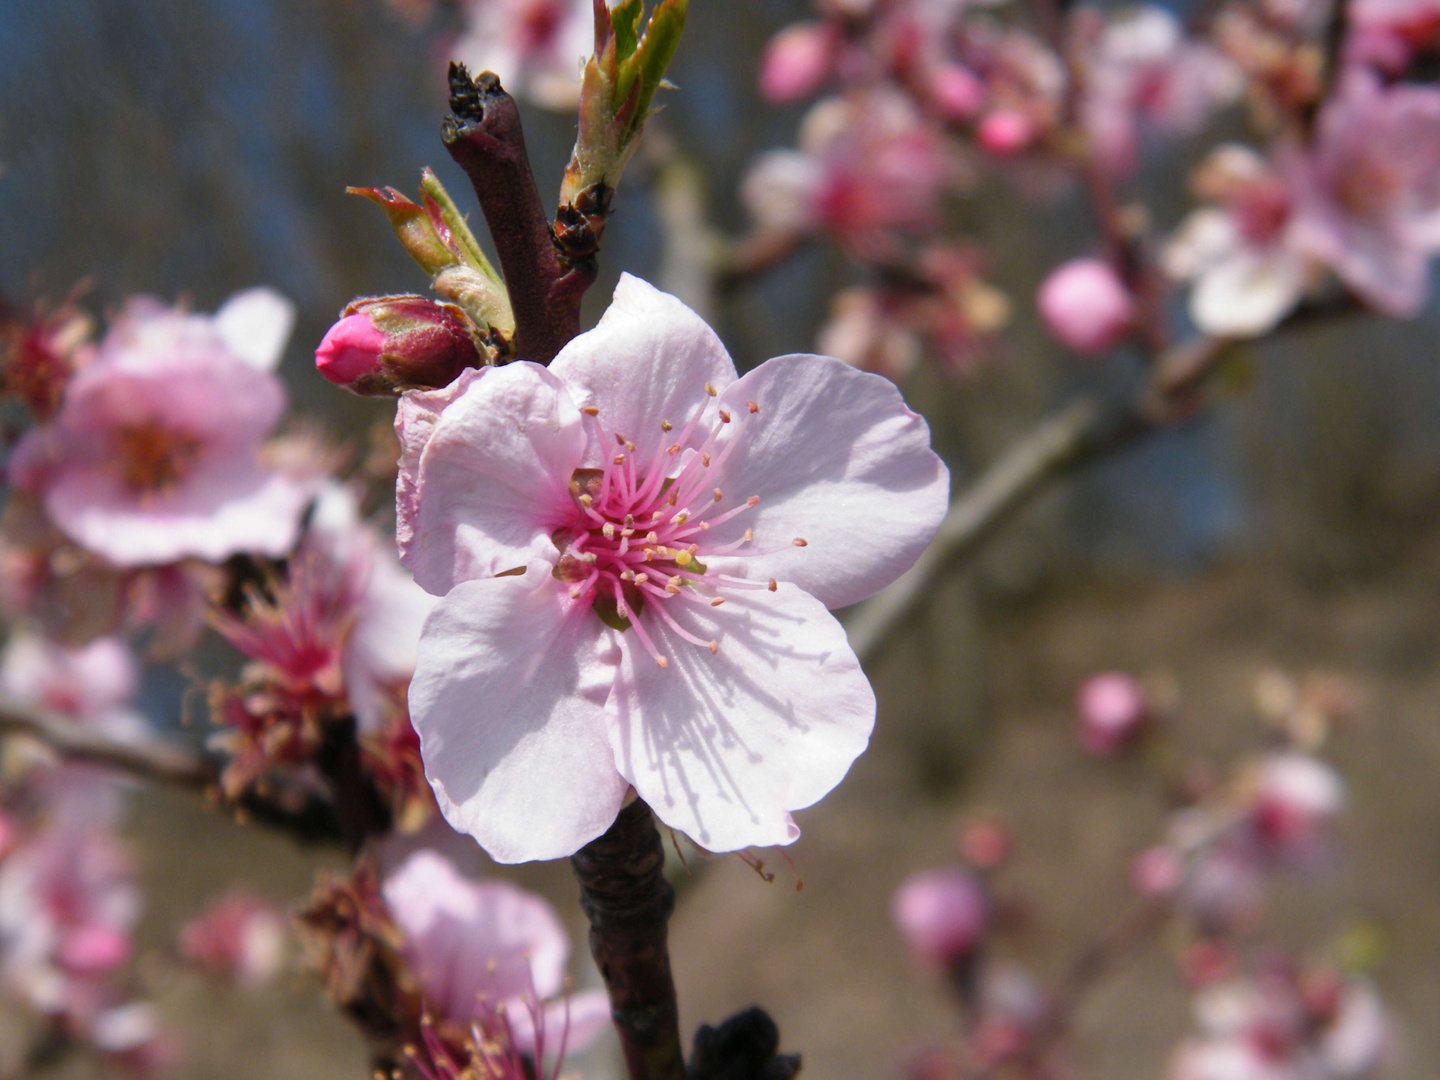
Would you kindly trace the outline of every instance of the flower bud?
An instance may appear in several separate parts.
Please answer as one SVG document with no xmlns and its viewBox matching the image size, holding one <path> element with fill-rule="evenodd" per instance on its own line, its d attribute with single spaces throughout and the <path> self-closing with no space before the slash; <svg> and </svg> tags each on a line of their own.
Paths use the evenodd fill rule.
<svg viewBox="0 0 1440 1080">
<path fill-rule="evenodd" d="M 347 306 L 338 322 L 325 335 L 315 354 L 318 371 L 331 381 L 363 396 L 395 396 L 407 389 L 432 389 L 446 386 L 466 368 L 482 366 L 484 359 L 471 331 L 471 324 L 459 308 L 412 294 L 357 300 Z"/>
<path fill-rule="evenodd" d="M 1143 688 L 1131 676 L 1117 672 L 1107 672 L 1090 677 L 1081 685 L 1076 698 L 1079 740 L 1086 751 L 1099 756 L 1113 756 L 1132 744 L 1149 725 L 1151 714 Z"/>
<path fill-rule="evenodd" d="M 960 963 L 972 955 L 982 942 L 987 922 L 986 902 L 981 887 L 970 873 L 958 867 L 947 867 L 913 875 L 902 884 L 892 899 L 891 911 L 894 922 L 914 954 L 921 960 L 944 966 Z"/>
<path fill-rule="evenodd" d="M 1123 339 L 1132 324 L 1135 303 L 1129 292 L 1111 267 L 1100 259 L 1082 258 L 1065 263 L 1050 274 L 1041 285 L 1037 299 L 1040 314 L 1048 332 L 1065 346 L 1083 355 L 1100 355 Z"/>
<path fill-rule="evenodd" d="M 762 95 L 772 103 L 783 104 L 799 101 L 817 90 L 829 73 L 839 41 L 832 26 L 823 22 L 811 21 L 793 24 L 780 31 L 768 44 L 762 56 L 759 81 Z"/>
<path fill-rule="evenodd" d="M 1024 113 L 1010 109 L 998 109 L 986 115 L 979 123 L 976 129 L 977 140 L 983 149 L 998 157 L 1009 157 L 1020 153 L 1029 146 L 1035 134 L 1035 126 Z"/>
</svg>

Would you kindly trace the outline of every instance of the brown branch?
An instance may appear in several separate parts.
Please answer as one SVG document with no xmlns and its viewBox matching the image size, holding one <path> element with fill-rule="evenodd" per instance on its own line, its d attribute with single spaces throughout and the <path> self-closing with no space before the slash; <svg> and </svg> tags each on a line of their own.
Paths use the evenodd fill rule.
<svg viewBox="0 0 1440 1080">
<path fill-rule="evenodd" d="M 69 761 L 99 765 L 141 780 L 190 791 L 229 809 L 242 821 L 259 823 L 285 833 L 301 843 L 332 843 L 342 838 L 341 823 L 334 803 L 309 790 L 293 801 L 278 794 L 269 798 L 251 790 L 230 802 L 219 798 L 220 763 L 177 745 L 152 740 L 123 741 L 84 726 L 64 716 L 0 694 L 0 735 L 21 735 L 36 740 Z"/>
<path fill-rule="evenodd" d="M 203 791 L 215 786 L 219 772 L 213 764 L 201 756 L 176 746 L 153 741 L 122 741 L 81 725 L 56 713 L 32 706 L 8 695 L 0 695 L 0 734 L 24 734 L 43 743 L 69 760 L 103 765 L 136 777 L 188 790 Z"/>
<path fill-rule="evenodd" d="M 449 70 L 451 115 L 442 122 L 441 137 L 452 158 L 464 169 L 472 184 L 493 239 L 516 320 L 514 347 L 518 358 L 547 364 L 579 330 L 580 299 L 586 287 L 562 261 L 537 189 L 525 145 L 518 107 L 493 72 L 483 72 L 472 79 L 463 64 L 452 63 Z"/>
<path fill-rule="evenodd" d="M 685 1080 L 687 1074 L 679 1032 L 676 993 L 668 952 L 667 925 L 674 906 L 674 891 L 663 876 L 664 850 L 648 804 L 637 798 L 622 810 L 610 830 L 578 851 L 571 861 L 581 888 L 581 905 L 590 922 L 589 946 L 609 992 L 612 1018 L 619 1033 L 630 1080 Z"/>
</svg>

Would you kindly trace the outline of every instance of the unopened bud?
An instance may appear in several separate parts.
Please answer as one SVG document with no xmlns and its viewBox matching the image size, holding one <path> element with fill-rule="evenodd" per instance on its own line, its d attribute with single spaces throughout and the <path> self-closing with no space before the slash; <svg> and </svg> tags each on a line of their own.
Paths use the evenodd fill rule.
<svg viewBox="0 0 1440 1080">
<path fill-rule="evenodd" d="M 983 940 L 987 922 L 987 905 L 981 886 L 971 874 L 958 867 L 947 867 L 913 875 L 903 883 L 892 899 L 891 912 L 896 926 L 914 954 L 921 960 L 941 966 L 947 966 L 960 962 L 975 952 Z"/>
<path fill-rule="evenodd" d="M 408 389 L 432 389 L 446 386 L 467 368 L 480 366 L 484 360 L 471 332 L 471 325 L 461 310 L 414 294 L 357 300 L 347 306 L 340 320 L 329 330 L 316 351 L 317 370 L 329 380 L 363 396 L 395 396 Z"/>
<path fill-rule="evenodd" d="M 1112 756 L 1129 747 L 1149 727 L 1151 712 L 1143 687 L 1131 676 L 1118 672 L 1107 672 L 1092 676 L 1081 685 L 1076 700 L 1079 739 L 1084 749 L 1098 756 Z"/>
<path fill-rule="evenodd" d="M 1068 261 L 1051 273 L 1041 285 L 1037 299 L 1038 308 L 1047 331 L 1065 346 L 1083 355 L 1100 355 L 1119 343 L 1131 329 L 1134 315 L 1134 299 L 1114 270 L 1105 262 L 1091 257 Z"/>
</svg>

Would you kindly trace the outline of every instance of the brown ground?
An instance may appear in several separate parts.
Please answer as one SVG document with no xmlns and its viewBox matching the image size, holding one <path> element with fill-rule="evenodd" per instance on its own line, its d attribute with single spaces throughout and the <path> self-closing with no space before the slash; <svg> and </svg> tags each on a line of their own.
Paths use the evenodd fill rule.
<svg viewBox="0 0 1440 1080">
<path fill-rule="evenodd" d="M 1157 835 L 1163 811 L 1155 777 L 1142 763 L 1097 764 L 1078 753 L 1070 731 L 1070 696 L 1083 675 L 1107 666 L 1172 676 L 1183 694 L 1170 729 L 1174 746 L 1218 761 L 1260 740 L 1250 697 L 1256 673 L 1276 664 L 1296 674 L 1323 668 L 1358 680 L 1368 696 L 1361 720 L 1337 732 L 1326 751 L 1350 783 L 1343 858 L 1323 877 L 1283 887 L 1268 921 L 1273 936 L 1312 956 L 1334 945 L 1337 935 L 1363 921 L 1381 930 L 1389 956 L 1379 976 L 1383 992 L 1404 1026 L 1406 1053 L 1395 1075 L 1431 1079 L 1440 1053 L 1440 843 L 1440 723 L 1440 537 L 1432 537 L 1386 571 L 1363 581 L 1317 587 L 1283 568 L 1255 561 L 1209 571 L 1187 581 L 1072 584 L 1066 594 L 978 616 L 967 583 L 954 583 L 936 600 L 950 615 L 933 621 L 924 656 L 911 640 L 876 670 L 882 710 L 874 744 L 836 794 L 798 818 L 806 834 L 792 851 L 804 889 L 777 859 L 775 884 L 766 885 L 736 859 L 719 859 L 680 879 L 681 901 L 673 928 L 674 956 L 686 1028 L 760 1001 L 780 1022 L 786 1049 L 803 1051 L 809 1078 L 889 1078 L 909 1047 L 945 1039 L 954 1022 L 944 997 L 906 964 L 886 915 L 889 895 L 903 875 L 950 859 L 957 821 L 977 809 L 1001 814 L 1018 836 L 1018 854 L 1001 883 L 1027 901 L 1028 928 L 1003 942 L 1001 951 L 1050 974 L 1122 909 L 1127 858 Z M 288 844 L 209 817 L 178 795 L 141 797 L 137 818 L 152 892 L 150 979 L 192 1044 L 185 1077 L 324 1080 L 365 1075 L 358 1041 L 298 976 L 272 994 L 249 996 L 212 987 L 164 962 L 159 930 L 167 916 L 194 910 L 205 895 L 242 879 L 275 896 L 298 896 L 307 889 L 310 859 Z M 1173 942 L 1160 942 L 1100 985 L 1078 1017 L 1084 1076 L 1109 1080 L 1154 1080 L 1186 1022 L 1186 999 L 1173 974 Z M 562 863 L 519 874 L 573 913 L 574 890 Z M 604 1061 L 591 1061 L 586 1076 L 604 1075 Z"/>
</svg>

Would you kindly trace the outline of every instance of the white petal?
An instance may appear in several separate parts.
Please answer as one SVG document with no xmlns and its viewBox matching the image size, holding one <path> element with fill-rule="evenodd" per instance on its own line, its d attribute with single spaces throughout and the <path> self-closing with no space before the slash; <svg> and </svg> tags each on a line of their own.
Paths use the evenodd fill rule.
<svg viewBox="0 0 1440 1080">
<path fill-rule="evenodd" d="M 617 658 L 613 635 L 588 608 L 574 608 L 545 562 L 534 561 L 524 575 L 461 582 L 440 601 L 426 623 L 409 698 L 412 720 L 420 737 L 426 773 L 445 817 L 453 827 L 474 837 L 496 861 L 507 863 L 565 857 L 604 832 L 617 816 L 628 784 L 617 773 L 607 738 L 604 704 L 612 686 Z"/>
<path fill-rule="evenodd" d="M 664 419 L 681 428 L 707 404 L 706 383 L 722 390 L 736 380 L 734 365 L 720 340 L 703 319 L 676 298 L 631 275 L 623 274 L 610 306 L 596 327 L 568 342 L 550 365 L 550 371 L 564 381 L 577 405 L 597 407 L 599 423 L 607 433 L 619 432 L 637 444 L 639 460 L 647 462 L 672 439 L 659 426 Z M 613 444 L 596 449 L 613 454 Z M 599 465 L 598 455 L 585 464 Z"/>
<path fill-rule="evenodd" d="M 927 546 L 947 511 L 949 471 L 930 447 L 930 432 L 924 419 L 907 408 L 892 382 L 829 357 L 793 355 L 773 359 L 748 373 L 720 397 L 733 418 L 727 437 L 739 443 L 719 468 L 715 483 L 725 494 L 720 511 L 758 494 L 760 504 L 706 534 L 710 545 L 719 545 L 753 527 L 755 549 L 779 548 L 772 554 L 720 560 L 727 572 L 763 581 L 767 578 L 793 582 L 832 608 L 860 601 L 901 575 Z M 805 539 L 806 547 L 792 546 L 796 537 Z M 749 413 L 750 400 L 759 410 Z"/>
<path fill-rule="evenodd" d="M 799 833 L 788 812 L 814 804 L 837 784 L 867 744 L 875 713 L 875 699 L 839 624 L 818 601 L 792 586 L 782 584 L 777 591 L 732 591 L 719 609 L 680 600 L 662 601 L 687 631 L 720 644 L 717 655 L 679 638 L 651 611 L 639 615 L 669 665 L 662 670 L 631 630 L 621 634 L 622 667 L 608 710 L 615 720 L 611 735 L 618 767 L 664 823 L 714 851 L 790 843 Z"/>
<path fill-rule="evenodd" d="M 1201 274 L 1190 297 L 1189 310 L 1196 327 L 1208 334 L 1227 337 L 1254 337 L 1272 330 L 1295 306 L 1303 296 L 1306 280 L 1306 265 L 1303 259 L 1282 249 L 1267 253 L 1243 250 L 1216 264 Z"/>
<path fill-rule="evenodd" d="M 567 488 L 585 445 L 580 414 L 560 381 L 541 366 L 519 361 L 469 381 L 460 395 L 442 411 L 421 454 L 414 485 L 407 493 L 414 509 L 406 516 L 412 530 L 401 556 L 423 588 L 442 596 L 458 581 L 489 577 L 557 552 L 548 534 L 574 508 Z"/>
<path fill-rule="evenodd" d="M 277 367 L 294 325 L 295 305 L 277 292 L 265 287 L 256 287 L 233 294 L 213 316 L 213 325 L 231 353 L 257 369 L 269 371 Z"/>
</svg>

